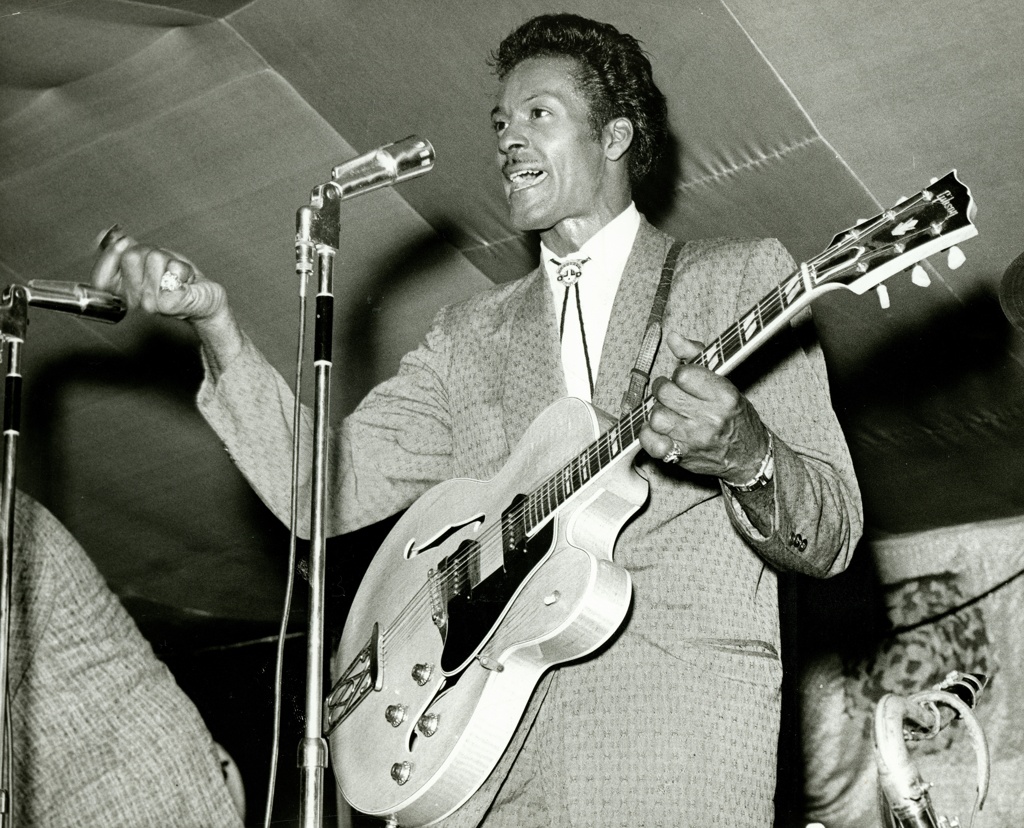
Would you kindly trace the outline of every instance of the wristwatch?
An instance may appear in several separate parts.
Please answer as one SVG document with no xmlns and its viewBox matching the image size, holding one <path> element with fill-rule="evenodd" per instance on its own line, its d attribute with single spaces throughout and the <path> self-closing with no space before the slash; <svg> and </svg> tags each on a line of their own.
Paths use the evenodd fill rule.
<svg viewBox="0 0 1024 828">
<path fill-rule="evenodd" d="M 768 430 L 768 448 L 757 472 L 751 479 L 740 484 L 735 484 L 724 481 L 731 490 L 738 492 L 752 492 L 766 487 L 774 477 L 774 447 L 772 433 Z"/>
</svg>

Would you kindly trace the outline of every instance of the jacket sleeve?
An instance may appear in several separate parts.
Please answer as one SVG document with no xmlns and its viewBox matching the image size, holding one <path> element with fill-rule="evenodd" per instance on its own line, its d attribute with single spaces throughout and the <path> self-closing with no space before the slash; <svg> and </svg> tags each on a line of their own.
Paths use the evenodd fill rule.
<svg viewBox="0 0 1024 828">
<path fill-rule="evenodd" d="M 737 493 L 722 483 L 725 505 L 733 525 L 768 563 L 777 568 L 825 578 L 845 570 L 863 530 L 862 504 L 852 462 L 841 427 L 832 408 L 823 356 L 817 343 L 804 345 L 794 330 L 789 327 L 777 336 L 791 346 L 758 380 L 742 389 L 753 403 L 767 427 L 774 433 L 774 478 L 768 490 L 747 494 Z M 792 258 L 778 241 L 769 240 L 759 243 L 748 259 L 736 317 L 796 269 Z M 758 531 L 747 512 L 755 509 L 758 526 L 771 531 Z"/>
<path fill-rule="evenodd" d="M 404 357 L 397 375 L 377 386 L 343 422 L 328 429 L 325 531 L 329 536 L 348 532 L 386 517 L 410 505 L 425 489 L 452 476 L 452 441 L 445 382 L 448 371 L 448 351 L 439 318 L 421 346 Z M 290 386 L 247 338 L 243 351 L 215 381 L 208 371 L 197 397 L 198 407 L 256 493 L 282 522 L 290 522 L 293 443 L 294 395 Z M 299 420 L 297 531 L 301 537 L 309 537 L 314 423 L 312 408 L 302 405 Z"/>
</svg>

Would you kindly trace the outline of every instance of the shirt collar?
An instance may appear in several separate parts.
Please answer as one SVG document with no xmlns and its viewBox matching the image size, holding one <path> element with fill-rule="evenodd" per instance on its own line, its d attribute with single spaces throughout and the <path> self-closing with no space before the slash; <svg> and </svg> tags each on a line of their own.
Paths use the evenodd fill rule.
<svg viewBox="0 0 1024 828">
<path fill-rule="evenodd" d="M 551 261 L 552 257 L 562 261 L 573 259 L 589 259 L 597 264 L 598 272 L 620 276 L 624 268 L 640 225 L 640 215 L 635 203 L 631 202 L 628 207 L 583 244 L 577 252 L 566 256 L 557 257 L 542 241 L 540 247 L 541 260 L 549 280 L 553 283 L 557 283 L 557 268 Z"/>
</svg>

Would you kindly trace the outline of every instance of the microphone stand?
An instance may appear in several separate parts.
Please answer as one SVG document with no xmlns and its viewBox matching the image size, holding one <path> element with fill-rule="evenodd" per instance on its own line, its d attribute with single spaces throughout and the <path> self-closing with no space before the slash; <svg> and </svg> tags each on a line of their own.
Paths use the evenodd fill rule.
<svg viewBox="0 0 1024 828">
<path fill-rule="evenodd" d="M 318 283 L 315 307 L 314 346 L 314 384 L 311 513 L 309 571 L 309 600 L 307 624 L 307 654 L 304 735 L 299 748 L 300 790 L 300 828 L 321 828 L 323 816 L 324 771 L 328 763 L 328 745 L 323 733 L 323 681 L 326 535 L 325 526 L 330 387 L 333 334 L 333 266 L 340 242 L 340 202 L 424 174 L 433 168 L 434 150 L 429 142 L 416 136 L 411 136 L 364 154 L 332 169 L 332 180 L 317 186 L 312 192 L 309 204 L 298 209 L 296 217 L 296 271 L 304 288 L 316 268 Z"/>
<path fill-rule="evenodd" d="M 325 562 L 326 538 L 324 514 L 326 507 L 327 454 L 333 331 L 333 267 L 340 236 L 340 210 L 341 192 L 332 181 L 313 190 L 310 206 L 301 206 L 296 215 L 296 273 L 305 285 L 316 267 L 318 282 L 315 307 L 314 345 L 314 430 L 309 568 L 308 573 L 309 588 L 304 736 L 299 748 L 300 796 L 299 824 L 304 828 L 320 828 L 323 818 L 324 771 L 328 763 L 328 746 L 323 734 L 323 689 Z"/>
<path fill-rule="evenodd" d="M 13 774 L 11 759 L 13 755 L 8 692 L 10 623 L 14 535 L 16 459 L 18 438 L 20 434 L 21 370 L 21 353 L 27 331 L 29 294 L 25 288 L 15 285 L 10 288 L 0 306 L 0 338 L 3 342 L 4 357 L 8 367 L 5 382 L 3 425 L 3 447 L 2 492 L 0 496 L 0 519 L 3 523 L 0 544 L 0 732 L 0 825 L 4 828 L 12 824 Z"/>
</svg>

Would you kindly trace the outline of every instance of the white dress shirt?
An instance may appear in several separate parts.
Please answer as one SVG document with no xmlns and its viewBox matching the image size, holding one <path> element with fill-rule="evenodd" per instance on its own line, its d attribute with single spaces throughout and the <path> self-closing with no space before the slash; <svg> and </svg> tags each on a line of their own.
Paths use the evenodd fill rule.
<svg viewBox="0 0 1024 828">
<path fill-rule="evenodd" d="M 595 382 L 614 299 L 640 224 L 640 214 L 632 202 L 626 209 L 594 235 L 575 253 L 558 257 L 541 242 L 541 257 L 554 299 L 556 321 L 561 321 L 563 306 L 568 295 L 561 341 L 561 357 L 568 395 L 591 401 L 592 397 L 587 365 L 587 356 Z M 582 268 L 582 275 L 571 288 L 558 281 L 558 265 L 552 261 L 587 260 Z M 586 340 L 586 352 L 580 328 L 577 304 L 577 290 Z"/>
</svg>

